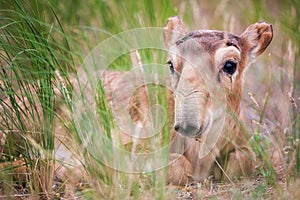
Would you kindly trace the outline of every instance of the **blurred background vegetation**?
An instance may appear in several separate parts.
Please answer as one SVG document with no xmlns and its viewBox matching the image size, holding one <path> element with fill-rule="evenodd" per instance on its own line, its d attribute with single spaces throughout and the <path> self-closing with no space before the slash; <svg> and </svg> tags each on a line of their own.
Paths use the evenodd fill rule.
<svg viewBox="0 0 300 200">
<path fill-rule="evenodd" d="M 65 182 L 58 184 L 56 180 L 55 144 L 57 139 L 55 135 L 55 122 L 60 121 L 62 125 L 77 142 L 73 147 L 67 147 L 77 153 L 78 148 L 84 152 L 88 184 L 75 195 L 91 199 L 96 195 L 112 198 L 122 197 L 123 193 L 130 198 L 169 198 L 170 192 L 166 192 L 166 187 L 155 182 L 153 174 L 149 184 L 140 184 L 139 179 L 115 181 L 112 177 L 112 172 L 108 170 L 93 174 L 94 164 L 86 165 L 90 159 L 80 147 L 81 141 L 77 138 L 72 122 L 63 115 L 56 106 L 57 102 L 70 108 L 69 93 L 73 88 L 69 77 L 75 73 L 85 57 L 97 44 L 115 34 L 135 28 L 146 27 L 163 27 L 168 17 L 178 15 L 182 17 L 190 30 L 203 29 L 223 30 L 239 34 L 250 24 L 259 21 L 265 21 L 273 24 L 274 34 L 273 41 L 267 51 L 248 72 L 245 90 L 245 107 L 250 110 L 246 116 L 258 123 L 248 122 L 250 132 L 255 135 L 253 147 L 260 160 L 258 170 L 266 181 L 254 186 L 251 198 L 261 198 L 266 197 L 269 185 L 286 192 L 283 197 L 295 197 L 299 194 L 297 186 L 292 186 L 299 176 L 300 166 L 300 145 L 299 141 L 300 121 L 299 117 L 300 81 L 300 0 L 281 0 L 226 0 L 222 1 L 212 0 L 168 0 L 162 1 L 146 0 L 142 1 L 128 0 L 74 0 L 70 1 L 48 0 L 32 0 L 28 1 L 14 0 L 0 0 L 0 60 L 1 64 L 0 79 L 1 120 L 0 133 L 10 135 L 5 147 L 1 147 L 2 168 L 0 178 L 0 195 L 28 195 L 46 198 L 59 198 L 60 192 L 66 194 Z M 20 165 L 29 168 L 30 178 L 26 178 L 27 184 L 20 186 L 21 181 L 8 174 L 13 167 L 5 163 L 21 159 L 11 157 L 16 155 L 26 161 Z M 279 153 L 279 159 L 283 161 L 281 166 L 283 175 L 279 176 L 277 166 L 273 165 L 267 149 L 275 146 Z M 247 93 L 251 93 L 262 107 L 257 108 L 248 97 Z M 277 183 L 278 177 L 285 177 L 282 184 Z M 91 182 L 95 176 L 102 181 Z M 117 64 L 125 65 L 120 60 Z M 103 110 L 107 109 L 104 101 Z M 106 188 L 113 185 L 115 189 Z M 9 151 L 2 150 L 7 147 Z"/>
</svg>

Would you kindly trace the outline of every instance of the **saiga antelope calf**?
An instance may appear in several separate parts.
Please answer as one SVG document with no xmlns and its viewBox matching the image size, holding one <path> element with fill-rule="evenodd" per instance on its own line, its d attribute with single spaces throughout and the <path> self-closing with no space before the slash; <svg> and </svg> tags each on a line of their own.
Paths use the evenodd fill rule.
<svg viewBox="0 0 300 200">
<path fill-rule="evenodd" d="M 240 103 L 242 95 L 243 84 L 247 67 L 253 62 L 255 58 L 265 51 L 272 39 L 273 35 L 272 25 L 264 22 L 252 24 L 239 36 L 220 31 L 202 30 L 187 33 L 185 25 L 180 17 L 170 17 L 164 29 L 164 36 L 165 44 L 169 51 L 168 63 L 170 68 L 175 99 L 175 117 L 174 128 L 176 132 L 170 157 L 170 164 L 168 172 L 168 182 L 177 185 L 181 185 L 186 183 L 192 179 L 198 181 L 213 175 L 215 179 L 241 177 L 247 177 L 253 172 L 255 157 L 248 143 L 248 137 L 237 119 L 240 114 Z M 219 130 L 220 134 L 213 133 L 214 124 L 218 119 L 213 119 L 212 115 L 215 111 L 214 109 L 222 104 L 217 105 L 213 98 L 220 98 L 221 103 L 222 96 L 224 96 L 223 106 L 226 107 L 225 119 L 223 128 Z M 215 94 L 212 92 L 219 92 L 213 88 L 218 86 L 224 89 L 224 93 Z M 214 142 L 215 145 L 206 150 L 207 141 Z M 214 87 L 208 84 L 215 83 Z"/>
</svg>

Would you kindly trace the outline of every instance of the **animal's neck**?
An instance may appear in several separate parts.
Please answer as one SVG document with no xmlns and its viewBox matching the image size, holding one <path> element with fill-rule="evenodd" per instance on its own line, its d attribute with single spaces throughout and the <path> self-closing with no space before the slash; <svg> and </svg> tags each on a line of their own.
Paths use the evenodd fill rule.
<svg viewBox="0 0 300 200">
<path fill-rule="evenodd" d="M 240 107 L 241 97 L 240 95 L 232 94 L 230 95 L 228 95 L 227 98 L 228 105 L 229 105 L 227 110 L 228 112 L 232 112 L 236 115 L 239 116 L 240 112 Z"/>
<path fill-rule="evenodd" d="M 240 80 L 241 79 L 237 79 L 233 88 L 233 90 L 231 90 L 227 91 L 227 93 L 226 97 L 229 109 L 228 110 L 229 112 L 233 112 L 235 115 L 239 116 L 240 112 L 240 106 L 242 95 L 242 84 Z"/>
</svg>

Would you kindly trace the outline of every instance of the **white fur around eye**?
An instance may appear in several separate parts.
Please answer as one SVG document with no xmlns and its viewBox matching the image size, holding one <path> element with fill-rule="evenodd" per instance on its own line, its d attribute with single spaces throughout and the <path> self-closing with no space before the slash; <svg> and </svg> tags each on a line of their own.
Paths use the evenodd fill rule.
<svg viewBox="0 0 300 200">
<path fill-rule="evenodd" d="M 238 74 L 238 70 L 236 70 L 236 71 L 231 77 L 232 83 L 234 83 Z"/>
<path fill-rule="evenodd" d="M 235 61 L 240 62 L 241 57 L 241 53 L 240 52 L 237 48 L 233 46 L 231 46 L 227 47 L 219 48 L 215 53 L 214 59 L 215 63 L 215 65 L 218 69 L 218 71 L 223 67 L 223 63 L 224 63 L 228 60 L 237 60 Z"/>
</svg>

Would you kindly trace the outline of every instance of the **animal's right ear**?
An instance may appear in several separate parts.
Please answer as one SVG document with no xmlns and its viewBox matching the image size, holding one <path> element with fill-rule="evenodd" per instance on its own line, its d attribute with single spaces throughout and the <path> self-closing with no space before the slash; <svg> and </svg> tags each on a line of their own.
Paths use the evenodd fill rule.
<svg viewBox="0 0 300 200">
<path fill-rule="evenodd" d="M 180 17 L 176 16 L 174 17 L 172 17 L 168 18 L 167 22 L 164 28 L 164 40 L 165 44 L 168 49 L 177 41 L 183 36 L 187 33 L 186 27 L 183 21 Z"/>
</svg>

